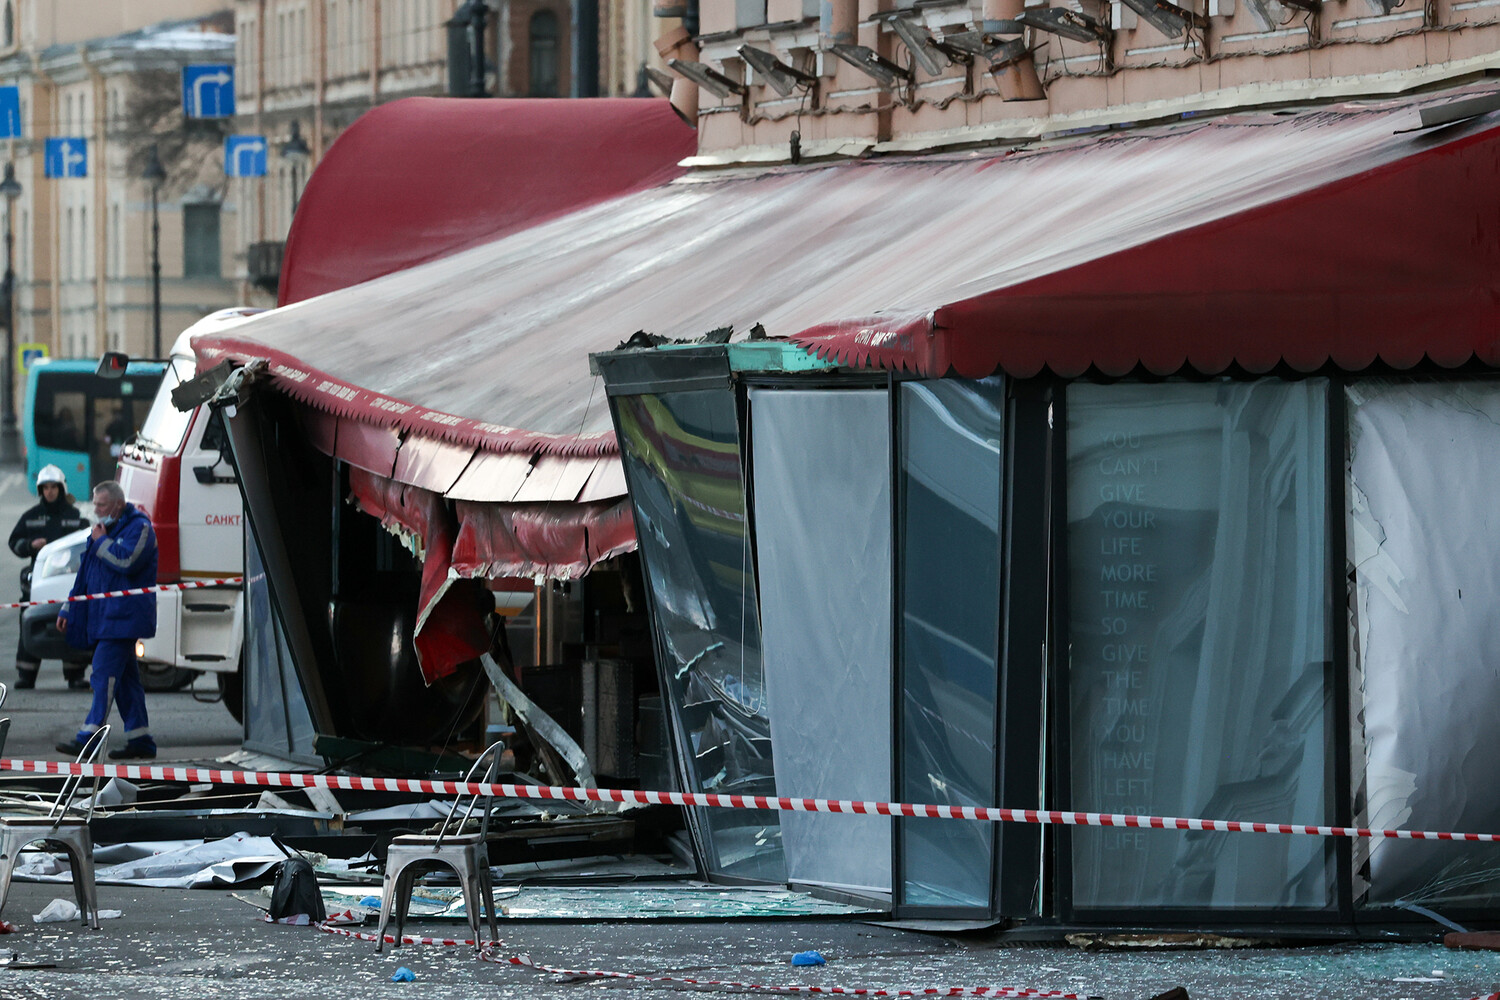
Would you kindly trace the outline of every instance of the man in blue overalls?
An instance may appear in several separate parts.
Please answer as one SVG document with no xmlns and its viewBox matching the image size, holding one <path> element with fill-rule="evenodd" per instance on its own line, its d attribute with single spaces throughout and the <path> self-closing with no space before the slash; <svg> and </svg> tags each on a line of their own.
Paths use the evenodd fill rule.
<svg viewBox="0 0 1500 1000">
<path fill-rule="evenodd" d="M 136 640 L 154 636 L 156 628 L 156 601 L 153 593 L 67 603 L 56 621 L 72 646 L 83 648 L 94 645 L 91 680 L 93 701 L 83 726 L 72 743 L 59 743 L 56 750 L 76 757 L 89 737 L 107 721 L 111 700 L 117 703 L 125 728 L 126 746 L 108 753 L 111 759 L 154 759 L 157 745 L 150 735 L 145 696 L 135 654 Z M 157 543 L 149 517 L 126 500 L 120 483 L 107 480 L 94 488 L 93 500 L 96 522 L 81 561 L 71 596 L 150 587 L 156 585 Z"/>
</svg>

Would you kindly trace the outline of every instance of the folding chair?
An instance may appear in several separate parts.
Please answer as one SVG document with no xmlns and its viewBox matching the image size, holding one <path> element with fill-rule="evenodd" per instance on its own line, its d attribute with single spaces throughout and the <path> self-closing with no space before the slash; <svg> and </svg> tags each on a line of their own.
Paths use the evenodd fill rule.
<svg viewBox="0 0 1500 1000">
<path fill-rule="evenodd" d="M 0 820 L 0 912 L 7 898 L 15 863 L 22 848 L 37 842 L 59 846 L 68 854 L 77 903 L 85 924 L 96 930 L 100 928 L 89 823 L 93 816 L 100 778 L 94 775 L 86 807 L 73 801 L 84 779 L 80 774 L 69 774 L 46 816 L 26 817 L 7 816 Z M 92 735 L 76 758 L 77 764 L 95 764 L 107 745 L 110 727 L 105 725 Z"/>
<path fill-rule="evenodd" d="M 490 796 L 468 796 L 464 814 L 454 822 L 463 796 L 457 797 L 436 834 L 398 836 L 391 841 L 387 855 L 377 936 L 377 952 L 382 952 L 386 927 L 394 911 L 396 944 L 399 945 L 415 880 L 419 876 L 435 870 L 450 869 L 458 876 L 476 949 L 480 942 L 480 908 L 487 912 L 491 941 L 499 938 L 486 843 L 490 806 Z M 465 778 L 466 782 L 493 783 L 505 744 L 496 741 L 478 757 Z M 478 833 L 462 833 L 463 829 L 482 797 L 484 806 Z"/>
</svg>

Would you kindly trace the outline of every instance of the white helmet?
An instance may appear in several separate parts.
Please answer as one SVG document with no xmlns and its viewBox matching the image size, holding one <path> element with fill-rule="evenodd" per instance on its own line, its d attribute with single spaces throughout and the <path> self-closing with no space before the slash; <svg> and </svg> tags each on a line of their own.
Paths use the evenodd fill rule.
<svg viewBox="0 0 1500 1000">
<path fill-rule="evenodd" d="M 62 470 L 57 465 L 47 465 L 40 470 L 36 482 L 36 487 L 39 491 L 44 484 L 51 483 L 66 487 L 66 479 Z"/>
</svg>

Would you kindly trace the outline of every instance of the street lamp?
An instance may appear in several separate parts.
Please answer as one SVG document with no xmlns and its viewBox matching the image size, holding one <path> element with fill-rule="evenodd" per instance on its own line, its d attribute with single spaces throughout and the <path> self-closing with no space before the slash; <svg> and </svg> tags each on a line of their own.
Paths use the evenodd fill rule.
<svg viewBox="0 0 1500 1000">
<path fill-rule="evenodd" d="M 292 200 L 292 213 L 294 217 L 300 199 L 300 192 L 297 176 L 299 167 L 310 159 L 311 152 L 300 131 L 300 124 L 295 120 L 291 122 L 289 137 L 281 146 L 280 155 L 290 165 L 290 173 Z"/>
<path fill-rule="evenodd" d="M 151 238 L 152 306 L 153 358 L 162 358 L 161 335 L 161 293 L 160 236 L 158 209 L 160 187 L 166 178 L 166 173 L 159 158 L 158 147 L 153 143 L 142 176 L 151 186 Z"/>
<path fill-rule="evenodd" d="M 7 162 L 0 186 L 0 194 L 6 199 L 5 244 L 5 269 L 0 294 L 3 299 L 5 334 L 5 356 L 3 364 L 3 396 L 0 401 L 4 413 L 0 415 L 0 464 L 13 465 L 19 463 L 20 455 L 14 399 L 14 295 L 15 277 L 13 263 L 13 236 L 12 219 L 15 201 L 21 196 L 22 188 L 16 177 L 13 163 Z"/>
</svg>

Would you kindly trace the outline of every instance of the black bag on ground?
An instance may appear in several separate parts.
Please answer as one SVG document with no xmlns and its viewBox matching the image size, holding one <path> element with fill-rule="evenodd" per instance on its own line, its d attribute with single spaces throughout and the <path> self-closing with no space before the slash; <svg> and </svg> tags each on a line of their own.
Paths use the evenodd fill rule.
<svg viewBox="0 0 1500 1000">
<path fill-rule="evenodd" d="M 269 916 L 275 920 L 306 913 L 313 922 L 320 922 L 327 918 L 325 909 L 313 867 L 305 858 L 291 857 L 276 866 Z"/>
</svg>

